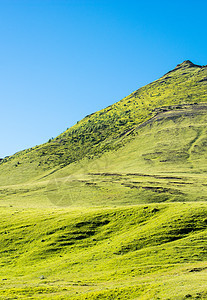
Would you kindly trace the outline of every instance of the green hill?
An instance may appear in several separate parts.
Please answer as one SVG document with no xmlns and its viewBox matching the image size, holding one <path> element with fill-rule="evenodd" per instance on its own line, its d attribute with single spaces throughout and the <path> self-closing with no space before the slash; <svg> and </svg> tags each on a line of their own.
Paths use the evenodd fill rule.
<svg viewBox="0 0 207 300">
<path fill-rule="evenodd" d="M 33 148 L 22 151 L 1 161 L 0 168 L 0 181 L 1 185 L 25 182 L 30 180 L 46 171 L 56 168 L 62 168 L 72 163 L 80 160 L 86 157 L 91 158 L 95 156 L 99 156 L 107 151 L 120 148 L 123 141 L 123 137 L 130 134 L 141 124 L 156 115 L 160 107 L 166 106 L 170 109 L 170 106 L 194 103 L 200 103 L 207 102 L 207 67 L 198 66 L 188 61 L 186 61 L 181 64 L 158 80 L 139 89 L 120 101 L 102 110 L 85 117 L 85 118 L 59 136 L 47 143 Z M 9 180 L 6 172 L 9 172 Z M 6 180 L 3 179 L 6 174 Z"/>
<path fill-rule="evenodd" d="M 85 118 L 54 139 L 44 144 L 17 153 L 0 161 L 0 268 L 0 299 L 167 299 L 207 299 L 207 207 L 206 203 L 207 193 L 207 67 L 195 65 L 189 61 L 185 61 L 156 81 L 136 91 L 122 100 Z"/>
</svg>

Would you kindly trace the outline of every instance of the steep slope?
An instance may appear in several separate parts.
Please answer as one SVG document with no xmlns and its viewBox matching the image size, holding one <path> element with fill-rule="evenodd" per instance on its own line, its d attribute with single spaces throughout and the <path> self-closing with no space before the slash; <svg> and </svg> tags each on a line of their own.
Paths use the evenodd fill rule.
<svg viewBox="0 0 207 300">
<path fill-rule="evenodd" d="M 207 137 L 207 105 L 200 105 L 188 105 L 180 109 L 173 109 L 160 112 L 157 116 L 143 124 L 133 131 L 133 136 L 129 135 L 123 139 L 124 145 L 117 150 L 106 153 L 100 158 L 88 159 L 82 160 L 81 163 L 72 164 L 44 178 L 48 184 L 47 194 L 50 199 L 55 201 L 58 196 L 63 196 L 59 204 L 66 205 L 76 204 L 83 205 L 89 203 L 96 205 L 108 204 L 113 205 L 136 204 L 141 203 L 171 201 L 206 201 L 207 197 L 206 173 L 207 169 L 207 153 L 206 149 Z M 58 181 L 58 187 L 59 195 L 54 190 L 53 182 Z"/>
<path fill-rule="evenodd" d="M 51 172 L 87 157 L 90 158 L 101 155 L 107 151 L 119 148 L 123 142 L 123 138 L 134 130 L 141 124 L 153 117 L 159 112 L 158 108 L 165 106 L 181 105 L 191 103 L 198 103 L 207 102 L 207 67 L 195 65 L 189 61 L 185 61 L 156 81 L 134 92 L 130 95 L 118 102 L 100 111 L 90 115 L 85 118 L 53 140 L 42 145 L 22 151 L 10 157 L 6 158 L 0 162 L 0 184 L 2 185 L 19 183 L 28 181 L 37 177 L 44 173 Z"/>
<path fill-rule="evenodd" d="M 60 206 L 81 206 L 126 205 L 155 202 L 190 201 L 206 201 L 207 197 L 207 153 L 206 149 L 207 135 L 207 104 L 186 105 L 181 108 L 168 109 L 164 108 L 153 118 L 139 126 L 128 135 L 122 138 L 123 145 L 119 149 L 105 153 L 100 157 L 90 159 L 86 158 L 77 163 L 73 163 L 56 171 L 41 175 L 37 181 L 21 185 L 0 186 L 0 197 L 2 205 L 47 207 L 55 205 Z"/>
</svg>

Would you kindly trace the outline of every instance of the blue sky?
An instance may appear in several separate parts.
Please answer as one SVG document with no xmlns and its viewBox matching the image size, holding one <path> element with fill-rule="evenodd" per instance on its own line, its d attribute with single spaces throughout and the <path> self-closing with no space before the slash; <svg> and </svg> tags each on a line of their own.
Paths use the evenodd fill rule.
<svg viewBox="0 0 207 300">
<path fill-rule="evenodd" d="M 20 150 L 45 142 L 50 138 L 56 136 L 85 116 L 118 101 L 140 87 L 158 78 L 181 62 L 188 59 L 197 64 L 206 65 L 207 61 L 206 17 L 207 1 L 165 1 L 94 0 L 0 0 L 0 107 L 1 111 L 0 126 L 0 157 L 12 154 Z"/>
</svg>

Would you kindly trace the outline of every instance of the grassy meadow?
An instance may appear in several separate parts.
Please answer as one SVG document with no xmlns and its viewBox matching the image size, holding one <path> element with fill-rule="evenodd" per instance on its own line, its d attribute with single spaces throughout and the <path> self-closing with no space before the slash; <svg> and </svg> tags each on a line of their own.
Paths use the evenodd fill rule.
<svg viewBox="0 0 207 300">
<path fill-rule="evenodd" d="M 103 110 L 88 116 L 58 137 L 42 145 L 22 151 L 0 161 L 0 299 L 164 299 L 207 299 L 207 150 L 207 102 L 206 89 L 207 67 L 192 65 L 188 60 L 158 80 L 140 89 L 122 100 Z"/>
<path fill-rule="evenodd" d="M 207 232 L 207 206 L 201 202 L 196 203 L 154 204 L 129 206 L 114 208 L 96 208 L 82 209 L 78 208 L 52 209 L 45 210 L 39 209 L 1 208 L 1 236 L 1 280 L 0 299 L 183 299 L 188 297 L 202 299 L 207 296 L 206 258 L 207 252 L 206 246 Z"/>
</svg>

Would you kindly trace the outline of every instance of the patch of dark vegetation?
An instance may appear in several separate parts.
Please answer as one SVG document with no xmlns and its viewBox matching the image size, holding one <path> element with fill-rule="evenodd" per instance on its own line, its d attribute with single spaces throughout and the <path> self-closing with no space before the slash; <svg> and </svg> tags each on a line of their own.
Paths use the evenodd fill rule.
<svg viewBox="0 0 207 300">
<path fill-rule="evenodd" d="M 48 235 L 55 235 L 54 238 L 52 237 L 49 238 L 54 240 L 53 241 L 49 243 L 43 251 L 46 255 L 51 252 L 57 252 L 61 251 L 64 247 L 67 247 L 72 246 L 80 242 L 82 247 L 87 246 L 90 244 L 87 242 L 83 244 L 83 242 L 91 237 L 92 237 L 98 232 L 99 228 L 108 224 L 111 221 L 105 218 L 102 219 L 98 217 L 96 218 L 91 220 L 87 220 L 76 223 L 72 225 L 66 226 L 62 226 L 46 233 Z"/>
<path fill-rule="evenodd" d="M 183 178 L 182 177 L 170 176 L 155 175 L 151 175 L 152 177 L 162 179 L 167 179 L 178 180 L 182 180 Z"/>
<path fill-rule="evenodd" d="M 74 241 L 70 241 L 64 240 L 60 238 L 61 239 L 57 239 L 55 243 L 51 243 L 49 244 L 51 248 L 52 246 L 53 248 L 54 249 L 61 249 L 62 246 L 70 246 L 75 244 L 75 243 Z M 58 243 L 59 247 L 57 247 L 57 242 L 60 242 Z"/>
<path fill-rule="evenodd" d="M 182 182 L 172 181 L 169 183 L 179 185 L 187 185 L 187 184 L 191 185 L 194 183 L 190 182 Z"/>
<path fill-rule="evenodd" d="M 14 228 L 16 229 L 20 229 L 24 228 L 33 227 L 35 225 L 31 225 L 27 224 L 28 225 L 22 225 L 18 227 Z"/>
<path fill-rule="evenodd" d="M 85 182 L 85 185 L 90 186 L 95 186 L 98 185 L 94 182 Z"/>
<path fill-rule="evenodd" d="M 62 248 L 63 247 L 57 247 L 57 245 L 55 244 L 51 244 L 50 246 L 44 249 L 43 250 L 41 254 L 44 256 L 42 257 L 43 259 L 45 254 L 46 255 L 52 254 L 58 252 L 58 253 L 61 252 Z"/>
<path fill-rule="evenodd" d="M 207 77 L 204 78 L 197 82 L 206 82 L 207 81 Z"/>
<path fill-rule="evenodd" d="M 131 189 L 142 189 L 147 191 L 151 191 L 157 193 L 166 193 L 180 195 L 185 195 L 182 192 L 176 189 L 169 188 L 165 188 L 161 186 L 149 186 L 135 185 L 131 183 L 122 183 L 120 184 L 126 187 L 129 187 Z"/>
<path fill-rule="evenodd" d="M 123 176 L 123 174 L 115 173 L 107 173 L 103 172 L 105 173 L 88 173 L 88 175 L 103 176 Z"/>
<path fill-rule="evenodd" d="M 57 232 L 62 231 L 68 228 L 68 226 L 62 226 L 48 231 L 47 230 L 46 235 L 51 235 Z"/>
<path fill-rule="evenodd" d="M 199 268 L 194 268 L 189 270 L 189 272 L 200 272 L 207 269 L 207 267 L 201 267 Z"/>
<path fill-rule="evenodd" d="M 84 241 L 85 240 L 89 238 L 95 234 L 95 231 L 91 230 L 85 231 L 81 230 L 78 232 L 71 232 L 73 231 L 63 232 L 65 233 L 61 235 L 61 233 L 55 240 L 55 242 L 50 243 L 43 252 L 47 253 L 47 250 L 52 251 L 59 251 L 63 250 L 64 247 L 68 247 L 72 246 L 78 242 Z"/>
<path fill-rule="evenodd" d="M 172 176 L 155 175 L 150 174 L 136 173 L 128 173 L 124 175 L 127 176 L 135 176 L 144 177 L 148 177 L 162 179 L 166 179 L 171 180 L 169 179 L 176 180 L 183 180 L 183 178 L 182 177 Z"/>
<path fill-rule="evenodd" d="M 159 157 L 164 153 L 162 152 L 155 152 L 157 151 L 150 153 L 142 154 L 142 158 L 143 156 L 145 160 L 145 157 L 147 159 L 151 159 L 149 160 L 154 159 L 155 159 Z"/>
<path fill-rule="evenodd" d="M 73 238 L 76 240 L 82 240 L 87 238 L 90 237 L 95 234 L 95 231 L 91 231 L 93 230 L 89 231 L 88 231 L 83 234 L 84 233 L 80 233 L 74 236 Z"/>
<path fill-rule="evenodd" d="M 185 298 L 190 298 L 194 297 L 190 294 L 187 294 L 186 296 L 185 294 Z"/>
<path fill-rule="evenodd" d="M 155 213 L 161 211 L 157 208 L 155 208 L 150 211 L 153 213 Z"/>
<path fill-rule="evenodd" d="M 165 223 L 158 227 L 156 233 L 150 233 L 144 236 L 139 234 L 136 238 L 124 245 L 124 243 L 114 254 L 118 255 L 122 255 L 132 251 L 136 251 L 146 247 L 149 247 L 168 243 L 185 238 L 194 234 L 194 233 L 201 232 L 206 229 L 206 225 L 203 220 L 203 216 L 206 212 L 184 216 L 181 218 L 176 218 L 172 220 L 169 224 Z M 159 208 L 153 208 L 152 210 L 148 210 L 148 207 L 144 208 L 147 213 L 155 213 L 159 212 Z M 199 272 L 207 268 L 207 266 L 203 268 L 194 268 L 189 270 L 189 272 Z"/>
<path fill-rule="evenodd" d="M 164 188 L 160 186 L 156 187 L 142 186 L 142 189 L 149 190 L 154 191 L 152 192 L 163 193 L 178 194 L 184 194 L 180 191 L 175 189 L 168 188 Z"/>
<path fill-rule="evenodd" d="M 88 226 L 94 228 L 95 228 L 109 224 L 110 221 L 107 219 L 105 220 L 98 220 L 86 221 L 80 222 L 76 224 L 75 223 L 75 227 L 81 228 L 80 227 Z"/>
<path fill-rule="evenodd" d="M 124 175 L 129 176 L 135 176 L 146 177 L 150 177 L 152 176 L 148 174 L 136 173 L 128 173 Z"/>
<path fill-rule="evenodd" d="M 166 238 L 165 242 L 169 242 L 177 240 L 185 237 L 192 233 L 199 231 L 204 230 L 206 226 L 202 224 L 200 224 L 196 222 L 197 220 L 192 219 L 188 221 L 190 222 L 181 223 L 176 226 L 176 224 L 170 225 L 172 226 L 168 229 Z"/>
</svg>

